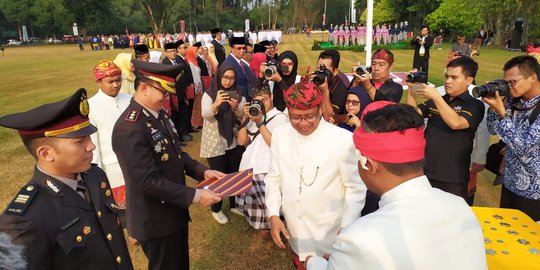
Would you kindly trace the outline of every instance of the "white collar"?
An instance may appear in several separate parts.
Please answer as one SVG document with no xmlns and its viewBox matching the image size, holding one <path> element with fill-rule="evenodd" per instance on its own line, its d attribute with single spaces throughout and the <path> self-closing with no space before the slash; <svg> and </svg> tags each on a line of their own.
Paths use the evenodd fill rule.
<svg viewBox="0 0 540 270">
<path fill-rule="evenodd" d="M 382 207 L 396 201 L 406 198 L 418 196 L 419 194 L 431 191 L 432 187 L 428 179 L 425 175 L 424 175 L 408 180 L 402 183 L 388 191 L 383 194 L 379 203 L 379 206 Z"/>
<path fill-rule="evenodd" d="M 47 172 L 38 165 L 36 164 L 37 169 L 44 173 L 45 174 L 50 176 L 60 181 L 68 186 L 74 190 L 76 190 L 78 181 L 82 180 L 80 173 L 76 174 L 74 179 L 67 178 L 55 175 L 52 174 Z"/>
<path fill-rule="evenodd" d="M 105 93 L 100 89 L 99 88 L 97 95 L 98 95 L 103 99 L 113 101 L 116 103 L 120 102 L 119 101 L 119 97 L 120 93 L 116 96 L 114 97 L 110 96 Z"/>
</svg>

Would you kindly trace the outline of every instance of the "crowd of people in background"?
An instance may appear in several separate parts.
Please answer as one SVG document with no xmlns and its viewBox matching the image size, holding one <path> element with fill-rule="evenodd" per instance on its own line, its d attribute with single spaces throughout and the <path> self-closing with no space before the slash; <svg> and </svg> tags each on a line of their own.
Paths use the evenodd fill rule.
<svg viewBox="0 0 540 270">
<path fill-rule="evenodd" d="M 444 85 L 439 88 L 421 82 L 409 81 L 405 104 L 400 104 L 405 89 L 390 76 L 396 58 L 390 49 L 378 49 L 373 53 L 369 71 L 358 72 L 359 64 L 349 67 L 340 66 L 341 56 L 338 50 L 325 50 L 318 55 L 316 70 L 309 74 L 300 74 L 298 55 L 293 51 L 278 51 L 281 32 L 266 31 L 257 33 L 227 32 L 216 28 L 197 34 L 139 34 L 91 37 L 92 49 L 132 48 L 134 54 L 123 51 L 113 61 L 105 60 L 95 64 L 94 73 L 98 93 L 89 99 L 89 112 L 85 111 L 86 91 L 80 90 L 67 100 L 49 105 L 47 114 L 41 108 L 11 117 L 0 118 L 1 125 L 20 130 L 28 149 L 37 160 L 35 185 L 54 194 L 64 192 L 93 212 L 65 224 L 50 237 L 46 233 L 25 235 L 26 226 L 13 232 L 13 214 L 22 224 L 27 219 L 47 223 L 33 205 L 28 210 L 12 204 L 13 212 L 0 216 L 0 230 L 14 234 L 23 247 L 64 237 L 71 227 L 77 229 L 61 250 L 46 251 L 46 245 L 31 247 L 37 256 L 27 257 L 30 266 L 45 265 L 58 269 L 67 262 L 79 269 L 115 263 L 131 270 L 129 254 L 119 228 L 97 218 L 112 222 L 119 210 L 121 225 L 127 227 L 131 242 L 140 244 L 149 262 L 149 269 L 189 269 L 188 225 L 190 204 L 210 207 L 210 214 L 220 225 L 229 223 L 228 212 L 243 216 L 253 228 L 270 237 L 279 248 L 290 248 L 296 269 L 414 268 L 487 269 L 481 226 L 468 205 L 473 205 L 471 175 L 484 170 L 489 136 L 478 135 L 483 126 L 506 143 L 501 206 L 520 209 L 535 220 L 540 220 L 540 121 L 530 115 L 540 107 L 540 64 L 532 56 L 518 56 L 507 62 L 503 69 L 506 100 L 501 100 L 502 90 L 473 96 L 474 81 L 479 68 L 462 36 L 452 48 L 445 72 Z M 228 198 L 230 210 L 224 210 L 221 197 L 210 190 L 186 186 L 186 174 L 197 180 L 217 178 L 245 169 L 253 169 L 252 186 L 248 193 Z M 81 166 L 72 166 L 61 175 L 52 173 L 68 163 L 67 159 L 49 159 L 42 149 L 49 135 L 60 141 L 83 136 L 85 152 L 92 152 L 96 166 L 90 166 L 90 160 L 80 159 Z M 415 47 L 413 72 L 424 71 L 427 80 L 430 47 L 435 41 L 425 26 L 411 42 Z M 413 38 L 405 22 L 374 27 L 374 39 L 377 44 L 387 44 Z M 331 41 L 344 46 L 365 43 L 365 26 L 343 25 L 331 27 Z M 92 232 L 102 241 L 85 249 L 80 257 L 68 257 L 72 242 L 95 241 L 85 237 Z M 208 166 L 201 164 L 181 149 L 201 132 L 199 157 L 207 160 Z M 35 196 L 37 189 L 25 186 L 16 201 Z M 100 249 L 102 260 L 88 265 L 93 249 Z M 42 113 L 32 126 L 25 119 Z M 62 206 L 57 204 L 53 214 L 60 218 Z M 56 196 L 43 196 L 36 199 L 56 201 Z M 228 43 L 231 53 L 227 56 L 224 46 Z"/>
<path fill-rule="evenodd" d="M 330 41 L 339 46 L 346 46 L 365 45 L 366 39 L 366 26 L 362 23 L 358 24 L 347 24 L 335 25 L 331 24 L 328 30 L 330 33 Z M 372 36 L 373 43 L 377 45 L 384 45 L 397 43 L 411 38 L 407 21 L 403 22 L 377 24 L 373 27 Z"/>
</svg>

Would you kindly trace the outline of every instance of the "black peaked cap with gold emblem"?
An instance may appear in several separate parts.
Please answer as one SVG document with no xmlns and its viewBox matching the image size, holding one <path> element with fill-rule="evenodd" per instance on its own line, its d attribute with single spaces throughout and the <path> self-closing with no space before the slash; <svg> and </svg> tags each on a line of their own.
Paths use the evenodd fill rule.
<svg viewBox="0 0 540 270">
<path fill-rule="evenodd" d="M 132 62 L 135 68 L 135 75 L 140 78 L 144 78 L 158 82 L 161 86 L 165 90 L 174 94 L 176 93 L 175 86 L 176 81 L 180 78 L 183 72 L 184 68 L 184 64 L 174 65 L 168 65 L 157 63 L 148 62 L 133 60 Z"/>
<path fill-rule="evenodd" d="M 83 87 L 75 92 L 72 96 L 60 101 L 43 105 L 25 112 L 16 113 L 0 117 L 0 125 L 8 128 L 17 129 L 21 137 L 26 138 L 57 137 L 65 138 L 82 137 L 87 136 L 97 131 L 97 128 L 90 123 L 88 118 L 89 108 L 86 90 Z"/>
</svg>

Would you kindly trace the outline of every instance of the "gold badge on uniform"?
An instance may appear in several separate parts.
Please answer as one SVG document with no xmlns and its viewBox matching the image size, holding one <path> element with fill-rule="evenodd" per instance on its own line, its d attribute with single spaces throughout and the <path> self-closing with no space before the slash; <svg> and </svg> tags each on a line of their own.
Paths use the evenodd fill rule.
<svg viewBox="0 0 540 270">
<path fill-rule="evenodd" d="M 83 234 L 85 235 L 89 235 L 87 234 L 91 233 L 91 227 L 89 226 L 84 226 L 83 229 Z"/>
<path fill-rule="evenodd" d="M 78 243 L 82 242 L 82 236 L 78 235 L 76 236 L 76 240 Z"/>
<path fill-rule="evenodd" d="M 151 127 L 152 126 L 150 122 L 148 122 L 146 123 L 147 127 Z"/>
<path fill-rule="evenodd" d="M 107 184 L 105 182 L 101 182 L 100 184 L 100 188 L 102 189 L 106 189 L 107 188 Z"/>
<path fill-rule="evenodd" d="M 105 195 L 108 197 L 112 196 L 111 195 L 111 191 L 110 190 L 106 190 Z"/>
<path fill-rule="evenodd" d="M 34 188 L 34 186 L 32 185 L 30 185 L 26 187 L 27 192 L 28 191 L 32 191 Z"/>
<path fill-rule="evenodd" d="M 166 153 L 161 156 L 161 161 L 164 162 L 168 160 L 169 159 L 169 155 Z"/>
</svg>

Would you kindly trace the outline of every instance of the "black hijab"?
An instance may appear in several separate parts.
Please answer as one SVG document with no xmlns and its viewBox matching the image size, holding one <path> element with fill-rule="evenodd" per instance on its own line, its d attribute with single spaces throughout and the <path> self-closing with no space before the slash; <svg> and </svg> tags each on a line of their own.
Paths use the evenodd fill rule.
<svg viewBox="0 0 540 270">
<path fill-rule="evenodd" d="M 233 129 L 238 120 L 230 105 L 226 101 L 219 106 L 217 114 L 214 116 L 218 123 L 219 134 L 226 139 L 229 146 L 233 143 L 234 137 Z M 219 67 L 216 75 L 212 79 L 211 87 L 205 92 L 211 97 L 212 101 L 215 101 L 217 94 L 219 90 L 236 91 L 238 92 L 236 88 L 236 79 L 234 84 L 230 88 L 226 88 L 221 84 L 221 80 L 224 73 L 229 70 L 233 71 L 236 78 L 236 72 L 235 68 L 231 63 L 227 62 L 223 62 Z M 240 98 L 242 97 L 240 93 L 237 94 Z"/>
<path fill-rule="evenodd" d="M 274 84 L 273 94 L 274 98 L 273 102 L 275 107 L 282 112 L 286 108 L 286 104 L 284 98 L 284 92 L 294 84 L 296 80 L 298 65 L 298 60 L 297 55 L 292 51 L 288 50 L 283 52 L 279 55 L 278 62 L 279 64 L 285 59 L 290 59 L 294 64 L 291 71 L 290 75 L 285 75 L 280 71 L 278 71 L 283 80 L 282 84 Z M 286 86 L 286 88 L 284 89 L 281 88 Z"/>
</svg>

